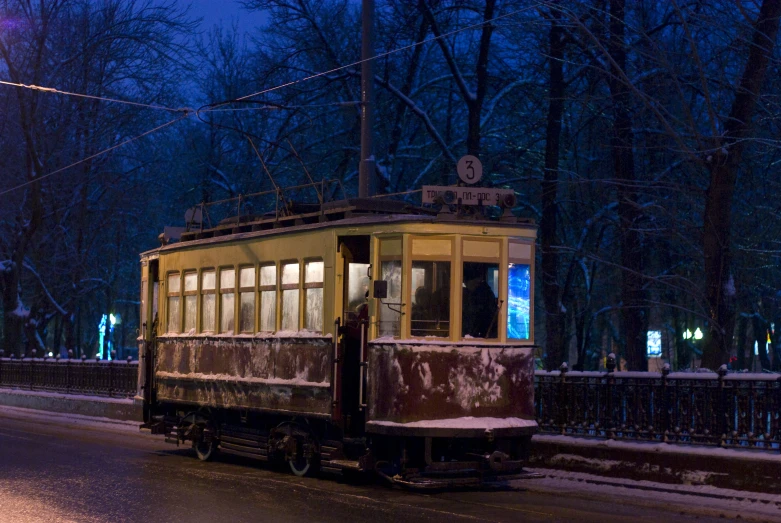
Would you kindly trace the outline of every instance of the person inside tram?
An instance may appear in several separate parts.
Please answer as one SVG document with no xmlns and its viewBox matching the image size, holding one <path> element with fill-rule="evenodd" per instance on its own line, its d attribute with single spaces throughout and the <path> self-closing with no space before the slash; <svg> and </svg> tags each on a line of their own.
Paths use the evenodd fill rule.
<svg viewBox="0 0 781 523">
<path fill-rule="evenodd" d="M 465 265 L 462 305 L 463 309 L 462 320 L 462 335 L 478 338 L 493 338 L 497 336 L 497 324 L 496 319 L 497 311 L 497 298 L 486 280 L 485 272 L 478 267 L 468 271 L 468 266 Z"/>
<path fill-rule="evenodd" d="M 424 336 L 430 334 L 432 317 L 432 294 L 430 290 L 423 286 L 419 286 L 415 292 L 415 300 L 412 307 L 412 322 L 411 329 L 413 335 Z"/>
</svg>

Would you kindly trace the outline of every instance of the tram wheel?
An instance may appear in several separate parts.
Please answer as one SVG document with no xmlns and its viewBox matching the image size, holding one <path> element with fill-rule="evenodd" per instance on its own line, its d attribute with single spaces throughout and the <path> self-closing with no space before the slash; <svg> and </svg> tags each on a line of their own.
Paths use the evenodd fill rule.
<svg viewBox="0 0 781 523">
<path fill-rule="evenodd" d="M 202 461 L 208 461 L 212 459 L 216 453 L 217 447 L 216 441 L 212 438 L 206 439 L 201 436 L 197 440 L 193 442 L 193 447 L 199 460 Z"/>
<path fill-rule="evenodd" d="M 298 455 L 288 460 L 289 467 L 293 474 L 299 477 L 303 477 L 307 475 L 311 468 L 311 460 Z"/>
</svg>

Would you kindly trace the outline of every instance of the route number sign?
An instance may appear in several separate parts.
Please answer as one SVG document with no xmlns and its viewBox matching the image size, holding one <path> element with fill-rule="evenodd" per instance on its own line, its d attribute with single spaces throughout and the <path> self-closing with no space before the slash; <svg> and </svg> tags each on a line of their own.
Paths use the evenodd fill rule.
<svg viewBox="0 0 781 523">
<path fill-rule="evenodd" d="M 515 192 L 511 189 L 500 189 L 476 187 L 433 186 L 422 186 L 422 203 L 435 203 L 438 196 L 444 196 L 446 192 L 452 193 L 453 201 L 452 203 L 456 203 L 460 198 L 463 205 L 477 205 L 481 203 L 484 205 L 500 205 L 504 197 L 508 195 L 513 196 Z"/>
<path fill-rule="evenodd" d="M 457 172 L 460 180 L 469 185 L 475 184 L 481 180 L 483 172 L 482 164 L 478 158 L 472 155 L 465 155 L 457 162 Z"/>
</svg>

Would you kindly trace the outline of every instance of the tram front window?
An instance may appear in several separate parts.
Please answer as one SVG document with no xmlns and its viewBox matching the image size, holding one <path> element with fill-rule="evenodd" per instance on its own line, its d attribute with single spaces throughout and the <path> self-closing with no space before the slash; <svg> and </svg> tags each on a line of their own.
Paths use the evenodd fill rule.
<svg viewBox="0 0 781 523">
<path fill-rule="evenodd" d="M 475 338 L 496 338 L 498 330 L 498 304 L 497 300 L 498 292 L 498 278 L 499 264 L 492 263 L 464 262 L 463 267 L 462 312 L 462 336 L 469 336 Z"/>
<path fill-rule="evenodd" d="M 411 335 L 421 337 L 431 336 L 436 337 L 450 337 L 450 262 L 430 261 L 412 261 L 412 290 Z"/>
</svg>

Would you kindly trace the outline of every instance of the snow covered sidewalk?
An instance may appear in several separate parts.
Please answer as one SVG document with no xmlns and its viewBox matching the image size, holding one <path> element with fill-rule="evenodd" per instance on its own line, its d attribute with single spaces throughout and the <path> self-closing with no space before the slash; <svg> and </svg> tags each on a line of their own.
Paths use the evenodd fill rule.
<svg viewBox="0 0 781 523">
<path fill-rule="evenodd" d="M 612 505 L 627 502 L 655 507 L 662 499 L 667 507 L 678 506 L 685 507 L 689 511 L 705 516 L 747 520 L 774 521 L 781 521 L 781 495 L 722 488 L 709 485 L 679 485 L 643 480 L 635 480 L 619 478 L 608 478 L 600 475 L 540 468 L 531 470 L 545 476 L 541 479 L 516 482 L 518 488 L 532 492 L 542 492 L 560 495 L 586 497 L 590 499 L 604 499 L 607 512 Z"/>
<path fill-rule="evenodd" d="M 74 414 L 111 419 L 141 421 L 141 407 L 128 398 L 113 398 L 52 392 L 0 388 L 0 405 L 48 411 L 52 412 Z"/>
<path fill-rule="evenodd" d="M 622 478 L 636 480 L 649 480 L 676 487 L 683 485 L 707 486 L 781 494 L 781 452 L 728 449 L 675 444 L 635 442 L 604 440 L 554 435 L 538 435 L 533 438 L 531 464 L 536 467 L 596 475 L 605 478 Z"/>
</svg>

